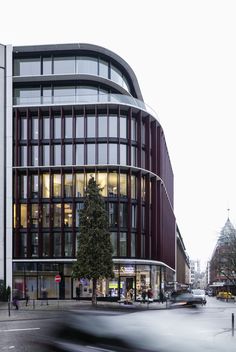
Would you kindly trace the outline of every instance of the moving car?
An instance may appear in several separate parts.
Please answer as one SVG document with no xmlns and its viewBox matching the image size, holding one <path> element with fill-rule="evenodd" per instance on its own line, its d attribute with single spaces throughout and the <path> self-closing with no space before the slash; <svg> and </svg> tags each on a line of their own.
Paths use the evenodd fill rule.
<svg viewBox="0 0 236 352">
<path fill-rule="evenodd" d="M 175 305 L 189 306 L 193 306 L 198 304 L 202 304 L 202 298 L 197 296 L 194 296 L 193 293 L 187 292 L 175 292 L 171 294 L 170 301 L 173 307 Z"/>
<path fill-rule="evenodd" d="M 194 298 L 199 299 L 200 299 L 201 303 L 201 304 L 205 305 L 207 301 L 206 300 L 205 290 L 199 289 L 193 289 L 192 292 Z"/>
</svg>

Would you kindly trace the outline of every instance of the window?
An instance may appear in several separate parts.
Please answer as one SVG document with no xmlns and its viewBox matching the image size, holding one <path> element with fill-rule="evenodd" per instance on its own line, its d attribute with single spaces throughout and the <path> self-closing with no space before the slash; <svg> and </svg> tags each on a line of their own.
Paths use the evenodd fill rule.
<svg viewBox="0 0 236 352">
<path fill-rule="evenodd" d="M 131 224 L 132 228 L 137 228 L 137 207 L 136 205 L 132 205 L 132 209 L 131 220 Z"/>
<path fill-rule="evenodd" d="M 131 164 L 132 166 L 136 166 L 137 164 L 137 148 L 135 146 L 131 146 Z"/>
<path fill-rule="evenodd" d="M 108 196 L 111 197 L 117 197 L 117 192 L 118 188 L 117 187 L 118 177 L 117 173 L 113 172 L 115 173 L 109 173 L 108 178 Z"/>
<path fill-rule="evenodd" d="M 17 88 L 15 89 L 14 90 L 14 104 L 24 105 L 27 104 L 40 104 L 41 102 L 41 93 L 39 88 Z"/>
<path fill-rule="evenodd" d="M 92 102 L 97 101 L 98 93 L 98 88 L 96 87 L 83 86 L 79 86 L 77 87 L 76 88 L 76 102 Z"/>
<path fill-rule="evenodd" d="M 122 86 L 123 81 L 121 72 L 115 67 L 112 64 L 111 67 L 111 80 Z"/>
<path fill-rule="evenodd" d="M 27 147 L 25 146 L 21 146 L 20 149 L 20 165 L 23 166 L 27 166 Z"/>
<path fill-rule="evenodd" d="M 47 166 L 50 165 L 50 146 L 48 145 L 43 145 L 43 165 Z"/>
<path fill-rule="evenodd" d="M 73 136 L 73 121 L 71 116 L 66 116 L 65 119 L 65 138 L 72 138 Z"/>
<path fill-rule="evenodd" d="M 79 227 L 80 217 L 80 212 L 82 208 L 83 210 L 84 204 L 85 203 L 76 203 L 76 212 L 75 217 L 76 227 Z"/>
<path fill-rule="evenodd" d="M 22 199 L 26 199 L 27 197 L 27 176 L 25 175 L 21 175 L 20 178 L 20 198 Z"/>
<path fill-rule="evenodd" d="M 110 235 L 111 242 L 113 250 L 112 256 L 117 256 L 117 233 L 115 232 L 111 232 Z"/>
<path fill-rule="evenodd" d="M 61 197 L 61 175 L 59 174 L 54 174 L 53 177 L 53 197 Z"/>
<path fill-rule="evenodd" d="M 33 228 L 37 228 L 38 226 L 38 220 L 39 216 L 38 209 L 38 204 L 31 204 L 31 225 Z"/>
<path fill-rule="evenodd" d="M 73 161 L 72 163 L 73 158 L 72 149 L 72 145 L 65 145 L 65 165 L 72 165 Z"/>
<path fill-rule="evenodd" d="M 73 187 L 72 178 L 72 174 L 65 174 L 64 177 L 64 197 L 72 197 L 73 195 Z"/>
<path fill-rule="evenodd" d="M 84 174 L 80 173 L 82 174 L 76 174 L 76 197 L 83 197 L 84 195 L 84 186 L 85 188 Z"/>
<path fill-rule="evenodd" d="M 42 207 L 42 224 L 43 228 L 47 228 L 50 227 L 50 205 L 48 204 L 43 204 Z"/>
<path fill-rule="evenodd" d="M 50 196 L 50 178 L 49 174 L 43 174 L 42 177 L 42 197 L 45 198 L 49 198 Z"/>
<path fill-rule="evenodd" d="M 53 240 L 53 256 L 56 257 L 60 257 L 61 255 L 61 233 L 54 233 Z"/>
<path fill-rule="evenodd" d="M 73 234 L 70 232 L 66 232 L 65 235 L 64 252 L 65 250 L 64 255 L 66 257 L 70 257 L 72 256 L 73 244 Z"/>
<path fill-rule="evenodd" d="M 109 144 L 109 163 L 111 164 L 115 164 L 119 163 L 117 161 L 117 144 Z"/>
<path fill-rule="evenodd" d="M 54 165 L 61 165 L 61 145 L 54 145 Z"/>
<path fill-rule="evenodd" d="M 120 227 L 127 227 L 127 223 L 128 211 L 127 203 L 120 203 L 119 213 Z"/>
<path fill-rule="evenodd" d="M 76 159 L 75 164 L 78 165 L 84 165 L 84 144 L 77 144 L 76 147 Z"/>
<path fill-rule="evenodd" d="M 25 118 L 21 118 L 20 121 L 20 139 L 23 140 L 27 140 L 27 119 Z"/>
<path fill-rule="evenodd" d="M 53 74 L 52 73 L 52 59 L 49 57 L 45 57 L 47 58 L 43 58 L 43 75 Z"/>
<path fill-rule="evenodd" d="M 61 117 L 54 117 L 54 138 L 57 139 L 61 139 Z"/>
<path fill-rule="evenodd" d="M 19 252 L 21 253 L 19 253 L 21 258 L 23 257 L 27 257 L 27 234 L 25 233 L 20 233 L 19 235 L 20 239 L 19 244 Z"/>
<path fill-rule="evenodd" d="M 131 233 L 131 257 L 136 257 L 136 233 Z"/>
<path fill-rule="evenodd" d="M 100 188 L 102 188 L 102 190 L 100 192 L 103 197 L 107 197 L 107 173 L 103 173 L 99 172 L 97 175 L 97 182 Z"/>
<path fill-rule="evenodd" d="M 32 146 L 32 166 L 38 166 L 39 162 L 38 164 L 38 146 Z"/>
<path fill-rule="evenodd" d="M 107 144 L 105 143 L 102 143 L 98 144 L 98 164 L 105 165 L 103 164 L 107 164 Z"/>
<path fill-rule="evenodd" d="M 64 102 L 74 102 L 75 100 L 75 87 L 71 86 L 72 87 L 62 86 L 60 87 L 54 87 L 54 95 L 53 99 L 54 103 L 58 103 L 60 104 Z"/>
<path fill-rule="evenodd" d="M 39 136 L 39 126 L 38 119 L 37 117 L 33 118 L 32 118 L 31 124 L 32 122 L 32 128 L 31 133 L 33 141 L 34 140 L 38 140 Z"/>
<path fill-rule="evenodd" d="M 108 208 L 109 207 L 108 211 L 109 217 L 109 226 L 112 227 L 117 227 L 118 220 L 116 219 L 118 218 L 117 215 L 117 203 L 109 203 L 109 204 Z"/>
<path fill-rule="evenodd" d="M 32 175 L 31 178 L 31 197 L 34 198 L 38 198 L 39 187 L 38 184 L 38 175 Z"/>
<path fill-rule="evenodd" d="M 120 232 L 120 256 L 123 257 L 127 256 L 127 233 L 125 232 Z"/>
<path fill-rule="evenodd" d="M 115 115 L 110 115 L 109 118 L 109 137 L 116 137 L 118 136 L 117 131 L 117 116 Z"/>
<path fill-rule="evenodd" d="M 52 102 L 52 88 L 48 87 L 43 87 L 42 92 L 42 100 L 43 104 L 47 104 L 47 103 L 51 104 Z"/>
<path fill-rule="evenodd" d="M 95 163 L 95 144 L 88 144 L 87 147 L 87 164 L 94 165 Z"/>
<path fill-rule="evenodd" d="M 127 175 L 125 174 L 120 174 L 120 197 L 127 197 Z"/>
<path fill-rule="evenodd" d="M 27 227 L 27 205 L 25 204 L 20 204 L 20 227 L 25 228 Z"/>
<path fill-rule="evenodd" d="M 141 179 L 141 198 L 144 202 L 145 200 L 145 179 L 143 176 Z"/>
<path fill-rule="evenodd" d="M 42 235 L 43 249 L 42 256 L 44 257 L 48 257 L 50 254 L 50 237 L 49 233 L 43 233 Z"/>
<path fill-rule="evenodd" d="M 49 117 L 44 117 L 43 120 L 43 139 L 49 139 L 50 137 L 50 121 Z"/>
<path fill-rule="evenodd" d="M 136 176 L 132 175 L 131 176 L 131 197 L 132 199 L 136 199 L 137 197 L 137 193 L 136 180 Z"/>
<path fill-rule="evenodd" d="M 77 116 L 76 119 L 76 138 L 84 138 L 84 117 L 82 116 Z"/>
<path fill-rule="evenodd" d="M 38 233 L 32 233 L 31 236 L 31 251 L 32 257 L 38 257 L 38 244 L 39 240 Z"/>
<path fill-rule="evenodd" d="M 99 76 L 106 78 L 108 78 L 108 62 L 105 61 L 101 59 L 99 59 Z"/>
<path fill-rule="evenodd" d="M 75 73 L 75 57 L 54 57 L 54 74 L 60 74 Z"/>
<path fill-rule="evenodd" d="M 53 226 L 56 227 L 61 227 L 61 204 L 54 204 L 54 208 L 53 221 Z"/>
<path fill-rule="evenodd" d="M 123 165 L 127 165 L 127 146 L 125 144 L 121 144 L 120 147 L 120 164 Z"/>
<path fill-rule="evenodd" d="M 137 125 L 136 120 L 137 119 L 133 118 L 131 120 L 131 140 L 136 141 L 137 139 Z"/>
<path fill-rule="evenodd" d="M 120 138 L 124 138 L 127 139 L 127 120 L 126 116 L 120 116 Z"/>
<path fill-rule="evenodd" d="M 14 62 L 14 75 L 17 76 L 23 76 L 40 75 L 41 73 L 41 69 L 40 58 L 31 58 L 27 59 L 15 59 Z"/>
<path fill-rule="evenodd" d="M 98 118 L 98 137 L 107 137 L 107 116 L 103 115 L 99 115 Z"/>
<path fill-rule="evenodd" d="M 72 204 L 64 204 L 64 226 L 67 227 L 72 227 Z"/>
<path fill-rule="evenodd" d="M 95 116 L 91 115 L 88 115 L 87 118 L 87 137 L 95 137 Z"/>
<path fill-rule="evenodd" d="M 76 73 L 83 74 L 99 75 L 98 74 L 98 62 L 97 58 L 88 57 L 84 56 L 86 57 L 76 57 Z"/>
</svg>

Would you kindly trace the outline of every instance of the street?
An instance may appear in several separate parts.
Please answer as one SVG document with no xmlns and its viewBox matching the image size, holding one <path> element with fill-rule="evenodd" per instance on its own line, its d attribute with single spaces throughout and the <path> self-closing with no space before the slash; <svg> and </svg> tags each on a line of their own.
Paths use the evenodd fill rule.
<svg viewBox="0 0 236 352">
<path fill-rule="evenodd" d="M 56 327 L 58 323 L 64 321 L 72 311 L 83 323 L 81 324 L 99 337 L 100 335 L 116 337 L 129 342 L 134 346 L 136 351 L 190 351 L 218 351 L 222 350 L 232 351 L 236 349 L 236 335 L 232 337 L 232 314 L 236 315 L 236 303 L 219 301 L 214 297 L 207 297 L 207 302 L 206 306 L 200 306 L 193 308 L 184 308 L 164 309 L 164 305 L 159 309 L 143 309 L 128 310 L 121 307 L 117 309 L 106 307 L 102 309 L 78 309 L 75 304 L 65 310 L 52 310 L 32 311 L 26 315 L 23 310 L 18 312 L 18 317 L 14 320 L 1 319 L 1 316 L 7 312 L 0 311 L 0 351 L 6 351 L 10 350 L 19 352 L 34 351 L 30 342 L 35 342 L 36 338 L 46 337 L 50 336 L 51 329 Z"/>
</svg>

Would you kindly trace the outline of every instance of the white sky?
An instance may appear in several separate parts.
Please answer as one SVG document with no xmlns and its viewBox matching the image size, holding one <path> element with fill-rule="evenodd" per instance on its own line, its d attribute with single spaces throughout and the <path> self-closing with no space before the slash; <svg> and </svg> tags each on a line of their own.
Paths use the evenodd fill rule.
<svg viewBox="0 0 236 352">
<path fill-rule="evenodd" d="M 161 0 L 69 0 L 65 1 L 59 0 L 24 0 L 18 1 L 8 0 L 1 3 L 0 42 L 4 44 L 23 45 L 63 43 L 89 43 L 103 46 L 113 51 L 126 60 L 136 73 L 145 102 L 157 112 L 165 134 L 175 177 L 175 214 L 188 253 L 192 259 L 200 259 L 203 263 L 210 257 L 218 235 L 228 216 L 227 208 L 230 208 L 230 220 L 236 224 L 236 126 L 235 122 L 236 114 L 236 1 L 224 0 Z"/>
</svg>

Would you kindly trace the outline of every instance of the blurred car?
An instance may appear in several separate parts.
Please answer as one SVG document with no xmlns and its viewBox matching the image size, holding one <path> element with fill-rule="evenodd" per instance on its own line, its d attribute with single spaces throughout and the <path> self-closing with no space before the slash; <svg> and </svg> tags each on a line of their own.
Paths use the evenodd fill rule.
<svg viewBox="0 0 236 352">
<path fill-rule="evenodd" d="M 205 305 L 207 302 L 205 292 L 205 290 L 199 289 L 192 289 L 192 291 L 191 291 L 194 297 L 194 298 L 199 299 L 201 300 L 201 304 Z"/>
<path fill-rule="evenodd" d="M 231 292 L 223 291 L 222 291 L 218 293 L 216 297 L 218 299 L 226 299 L 235 300 L 235 298 Z"/>
<path fill-rule="evenodd" d="M 199 304 L 202 304 L 202 300 L 201 297 L 197 297 L 192 294 L 194 293 L 186 292 L 175 292 L 171 294 L 170 301 L 173 307 L 175 305 L 192 306 Z"/>
</svg>

